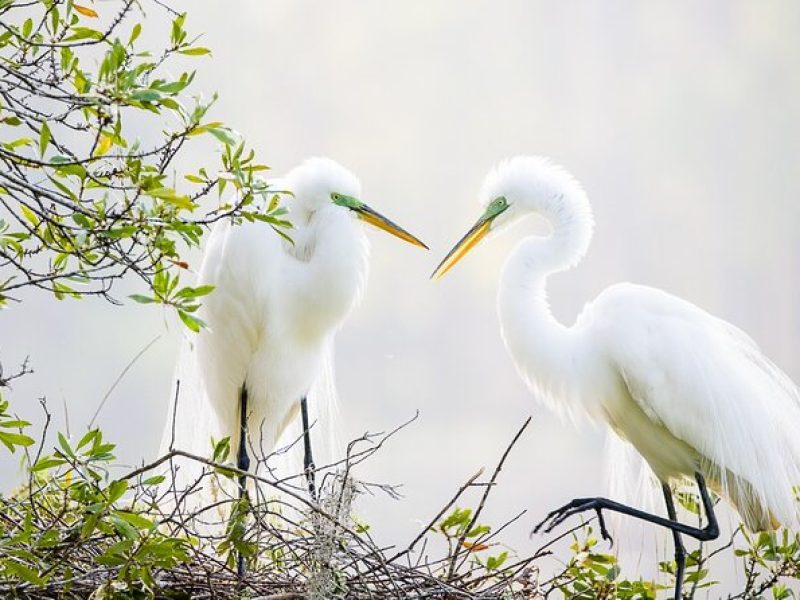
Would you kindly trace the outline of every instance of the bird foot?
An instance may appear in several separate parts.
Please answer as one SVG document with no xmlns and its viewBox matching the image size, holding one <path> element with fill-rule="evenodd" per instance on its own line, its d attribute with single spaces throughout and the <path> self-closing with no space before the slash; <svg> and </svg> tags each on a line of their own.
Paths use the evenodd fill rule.
<svg viewBox="0 0 800 600">
<path fill-rule="evenodd" d="M 612 546 L 614 542 L 612 537 L 608 531 L 602 511 L 602 507 L 597 498 L 582 498 L 573 500 L 561 507 L 552 511 L 539 523 L 533 529 L 532 534 L 543 532 L 548 533 L 572 516 L 590 510 L 594 510 L 597 515 L 601 537 Z"/>
</svg>

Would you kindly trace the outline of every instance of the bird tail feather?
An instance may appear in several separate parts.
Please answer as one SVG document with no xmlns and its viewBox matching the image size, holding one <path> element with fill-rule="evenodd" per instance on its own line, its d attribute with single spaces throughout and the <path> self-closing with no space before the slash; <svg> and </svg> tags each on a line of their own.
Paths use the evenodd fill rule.
<svg viewBox="0 0 800 600">
<path fill-rule="evenodd" d="M 223 425 L 210 406 L 196 360 L 196 349 L 192 340 L 183 339 L 174 375 L 159 456 L 164 456 L 174 449 L 183 451 L 205 458 L 212 458 L 212 439 L 218 441 L 223 437 L 222 429 Z M 198 511 L 205 507 L 219 504 L 220 500 L 236 498 L 237 492 L 235 481 L 213 474 L 207 466 L 197 461 L 184 457 L 176 457 L 165 463 L 163 488 L 165 505 L 180 504 L 180 510 L 186 514 Z M 205 512 L 198 517 L 197 529 L 209 534 L 224 531 L 225 510 L 217 509 L 211 513 Z"/>
</svg>

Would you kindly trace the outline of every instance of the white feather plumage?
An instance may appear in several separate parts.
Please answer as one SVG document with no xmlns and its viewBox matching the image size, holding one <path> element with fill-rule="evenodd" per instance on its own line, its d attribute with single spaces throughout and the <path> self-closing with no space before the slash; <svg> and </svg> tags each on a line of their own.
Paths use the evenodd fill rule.
<svg viewBox="0 0 800 600">
<path fill-rule="evenodd" d="M 248 445 L 264 456 L 273 451 L 298 415 L 299 400 L 310 391 L 309 402 L 318 461 L 333 436 L 336 399 L 332 371 L 332 346 L 334 334 L 361 296 L 368 270 L 368 240 L 352 212 L 329 201 L 332 192 L 358 197 L 361 189 L 357 177 L 330 159 L 317 158 L 308 160 L 287 174 L 275 188 L 292 192 L 293 198 L 284 197 L 294 245 L 284 241 L 264 223 L 217 224 L 208 239 L 197 285 L 215 285 L 215 291 L 204 300 L 200 315 L 209 327 L 184 343 L 176 375 L 181 383 L 174 430 L 171 409 L 162 442 L 162 453 L 172 446 L 204 456 L 210 455 L 210 439 L 230 436 L 233 455 L 239 441 L 239 391 L 244 383 L 248 390 Z M 182 460 L 175 484 L 180 488 L 193 482 L 200 472 L 200 466 Z M 301 427 L 294 423 L 290 436 L 300 435 Z M 195 497 L 197 505 L 208 501 L 208 495 Z"/>
<path fill-rule="evenodd" d="M 562 325 L 550 314 L 545 286 L 549 275 L 571 268 L 584 256 L 591 239 L 593 221 L 586 193 L 565 170 L 542 158 L 518 157 L 500 164 L 486 177 L 481 194 L 484 206 L 501 196 L 508 201 L 508 209 L 495 219 L 492 230 L 536 212 L 553 226 L 549 238 L 529 237 L 520 241 L 503 268 L 498 297 L 498 308 L 504 340 L 522 377 L 541 400 L 558 413 L 573 418 L 586 417 L 608 424 L 619 436 L 633 445 L 663 483 L 702 472 L 711 485 L 735 506 L 750 530 L 770 529 L 779 523 L 795 526 L 799 515 L 792 488 L 800 483 L 800 401 L 797 387 L 742 331 L 688 302 L 657 289 L 625 283 L 611 286 L 585 307 L 572 327 Z"/>
</svg>

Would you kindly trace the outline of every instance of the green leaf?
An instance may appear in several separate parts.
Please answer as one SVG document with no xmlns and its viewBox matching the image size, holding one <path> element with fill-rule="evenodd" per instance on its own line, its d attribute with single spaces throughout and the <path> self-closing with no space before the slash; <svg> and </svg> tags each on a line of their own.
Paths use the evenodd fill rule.
<svg viewBox="0 0 800 600">
<path fill-rule="evenodd" d="M 124 480 L 116 480 L 112 481 L 106 489 L 106 493 L 108 494 L 108 502 L 113 503 L 115 502 L 124 495 L 128 488 L 128 482 Z"/>
<path fill-rule="evenodd" d="M 0 422 L 0 427 L 7 428 L 21 429 L 27 427 L 31 425 L 31 423 L 27 421 L 18 419 L 13 420 L 5 421 Z"/>
<path fill-rule="evenodd" d="M 215 289 L 215 285 L 204 285 L 197 287 L 186 287 L 181 289 L 176 295 L 176 297 L 187 299 L 191 299 L 204 296 L 209 294 Z"/>
<path fill-rule="evenodd" d="M 39 143 L 39 147 L 40 157 L 43 157 L 46 151 L 52 136 L 51 131 L 47 123 L 48 122 L 43 122 L 40 132 Z"/>
<path fill-rule="evenodd" d="M 230 451 L 230 437 L 226 436 L 221 439 L 217 442 L 213 444 L 213 448 L 212 459 L 215 462 L 224 462 L 228 458 Z"/>
<path fill-rule="evenodd" d="M 111 554 L 107 552 L 99 556 L 95 559 L 98 564 L 109 567 L 114 567 L 124 565 L 127 561 L 126 557 L 122 555 Z"/>
<path fill-rule="evenodd" d="M 44 456 L 37 461 L 31 468 L 31 472 L 37 472 L 46 470 L 63 465 L 65 462 L 63 459 L 51 456 Z"/>
<path fill-rule="evenodd" d="M 490 532 L 490 527 L 486 525 L 478 525 L 468 532 L 467 532 L 465 537 L 470 538 L 479 536 Z"/>
<path fill-rule="evenodd" d="M 192 201 L 189 196 L 178 194 L 174 189 L 168 188 L 155 188 L 157 189 L 146 190 L 145 193 L 150 196 L 160 199 L 173 205 L 179 208 L 191 210 L 197 207 Z"/>
<path fill-rule="evenodd" d="M 78 197 L 78 196 L 63 183 L 52 177 L 48 175 L 48 179 L 60 190 L 72 200 L 77 203 L 81 202 Z"/>
<path fill-rule="evenodd" d="M 136 23 L 133 28 L 127 44 L 130 47 L 137 38 L 138 38 L 142 31 L 142 27 L 140 23 Z"/>
<path fill-rule="evenodd" d="M 16 577 L 28 583 L 38 586 L 43 586 L 45 582 L 39 575 L 37 571 L 13 559 L 8 559 L 3 561 L 3 567 L 6 573 Z"/>
<path fill-rule="evenodd" d="M 92 429 L 85 434 L 81 439 L 76 447 L 78 450 L 95 439 L 99 433 L 99 429 Z"/>
<path fill-rule="evenodd" d="M 57 436 L 59 445 L 67 457 L 74 458 L 75 456 L 74 452 L 71 448 L 67 439 L 63 434 L 64 433 L 59 432 Z"/>
<path fill-rule="evenodd" d="M 206 129 L 210 133 L 221 142 L 227 146 L 234 146 L 238 141 L 234 134 L 230 129 L 221 127 L 214 127 Z"/>
<path fill-rule="evenodd" d="M 33 144 L 33 140 L 31 138 L 23 137 L 3 144 L 6 148 L 13 151 L 17 149 L 17 148 L 30 146 Z"/>
<path fill-rule="evenodd" d="M 111 516 L 111 520 L 118 534 L 127 540 L 133 541 L 138 540 L 139 536 L 137 529 L 129 523 L 118 516 L 116 512 Z"/>
<path fill-rule="evenodd" d="M 206 324 L 200 319 L 189 314 L 183 310 L 178 310 L 178 314 L 183 323 L 193 332 L 198 333 Z"/>
<path fill-rule="evenodd" d="M 497 556 L 491 556 L 487 559 L 486 566 L 487 570 L 495 570 L 499 568 L 505 562 L 508 557 L 508 551 L 504 551 Z"/>
<path fill-rule="evenodd" d="M 133 225 L 128 225 L 112 229 L 105 232 L 105 236 L 109 238 L 116 239 L 120 239 L 132 237 L 139 229 Z"/>
<path fill-rule="evenodd" d="M 156 102 L 162 99 L 162 94 L 154 90 L 147 89 L 143 90 L 139 90 L 131 94 L 130 98 L 134 100 L 146 102 Z"/>
<path fill-rule="evenodd" d="M 0 431 L 0 443 L 4 444 L 13 454 L 18 446 L 27 447 L 34 444 L 34 440 L 30 437 L 24 434 Z"/>
<path fill-rule="evenodd" d="M 471 519 L 472 510 L 468 508 L 462 509 L 456 507 L 446 518 L 439 523 L 439 527 L 442 532 L 446 532 L 446 530 L 455 527 L 463 527 L 465 529 Z"/>
<path fill-rule="evenodd" d="M 183 13 L 174 19 L 172 23 L 171 38 L 172 43 L 176 46 L 180 44 L 186 37 L 186 33 L 183 29 L 183 25 L 186 17 L 186 13 Z"/>
<path fill-rule="evenodd" d="M 142 484 L 148 486 L 153 485 L 157 485 L 165 481 L 166 477 L 163 475 L 157 475 L 146 479 L 142 481 Z"/>
<path fill-rule="evenodd" d="M 190 137 L 202 134 L 208 132 L 212 128 L 218 128 L 224 125 L 222 122 L 216 121 L 218 122 L 212 122 L 197 126 L 187 133 Z"/>
<path fill-rule="evenodd" d="M 64 39 L 65 42 L 82 40 L 87 39 L 92 39 L 99 40 L 103 38 L 103 33 L 94 29 L 86 27 L 72 27 L 72 35 Z"/>
<path fill-rule="evenodd" d="M 54 281 L 52 285 L 53 285 L 53 293 L 57 299 L 61 300 L 68 296 L 74 297 L 76 298 L 80 297 L 77 293 L 74 288 L 71 287 L 57 281 Z"/>
<path fill-rule="evenodd" d="M 114 511 L 113 514 L 117 517 L 128 523 L 137 529 L 145 529 L 149 530 L 155 528 L 155 523 L 151 520 L 139 514 L 127 511 Z"/>
<path fill-rule="evenodd" d="M 211 53 L 210 49 L 203 47 L 193 47 L 195 48 L 190 48 L 179 50 L 180 54 L 195 56 L 206 55 Z"/>
<path fill-rule="evenodd" d="M 139 303 L 146 304 L 155 303 L 159 302 L 157 300 L 151 297 L 146 296 L 139 294 L 132 294 L 128 297 Z"/>
</svg>

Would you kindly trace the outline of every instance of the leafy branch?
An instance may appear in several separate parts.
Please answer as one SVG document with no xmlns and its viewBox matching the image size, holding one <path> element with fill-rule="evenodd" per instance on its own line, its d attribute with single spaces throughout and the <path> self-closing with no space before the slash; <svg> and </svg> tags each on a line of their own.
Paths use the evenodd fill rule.
<svg viewBox="0 0 800 600">
<path fill-rule="evenodd" d="M 371 527 L 354 516 L 354 502 L 364 491 L 390 488 L 353 479 L 351 468 L 372 457 L 409 423 L 385 434 L 367 434 L 349 443 L 344 459 L 318 469 L 319 499 L 308 498 L 302 474 L 279 478 L 269 470 L 244 473 L 231 463 L 229 439 L 220 440 L 209 448 L 208 458 L 175 449 L 147 464 L 120 472 L 114 461 L 115 446 L 97 429 L 91 429 L 75 442 L 59 433 L 50 451 L 28 454 L 29 485 L 0 500 L 0 593 L 46 598 L 113 598 L 134 597 L 171 598 L 181 594 L 236 598 L 246 595 L 277 598 L 390 598 L 539 599 L 552 597 L 651 600 L 669 585 L 625 576 L 615 556 L 600 551 L 590 521 L 561 533 L 527 555 L 521 555 L 498 540 L 504 529 L 520 522 L 521 512 L 497 528 L 478 520 L 499 480 L 500 469 L 527 423 L 518 431 L 488 480 L 481 480 L 482 471 L 471 477 L 403 550 L 382 547 L 372 538 Z M 798 575 L 800 540 L 788 532 L 752 537 L 736 532 L 730 542 L 694 562 L 699 588 L 714 589 L 703 564 L 716 553 L 728 551 L 732 545 L 745 562 L 747 578 L 743 592 L 730 598 L 793 598 L 787 582 Z M 10 415 L 7 403 L 0 402 L 0 433 L 8 429 L 25 438 L 13 438 L 10 450 L 30 448 L 35 440 L 25 432 L 31 425 Z M 181 459 L 203 466 L 195 481 L 179 489 L 170 483 L 175 461 Z M 571 554 L 552 576 L 543 576 L 556 546 L 569 539 Z M 248 477 L 259 490 L 243 505 L 235 491 L 238 475 Z M 214 504 L 198 505 L 194 498 L 207 485 L 220 491 Z M 247 575 L 240 579 L 233 557 L 242 554 L 248 559 Z M 288 446 L 256 459 L 260 465 L 296 446 L 300 438 Z M 479 494 L 474 508 L 455 505 L 471 491 Z"/>
<path fill-rule="evenodd" d="M 138 277 L 151 292 L 150 300 L 175 307 L 184 323 L 195 331 L 201 324 L 192 314 L 202 292 L 178 285 L 181 271 L 188 268 L 180 253 L 199 244 L 206 227 L 222 219 L 262 220 L 282 234 L 288 225 L 260 174 L 267 169 L 234 131 L 221 122 L 206 118 L 217 96 L 206 102 L 192 87 L 196 72 L 180 69 L 185 60 L 200 60 L 211 52 L 185 29 L 186 14 L 176 14 L 157 2 L 126 0 L 114 15 L 97 14 L 100 10 L 68 0 L 0 1 L 0 307 L 19 298 L 25 287 L 45 290 L 60 298 L 96 295 L 113 302 L 112 288 L 128 273 Z M 205 138 L 220 146 L 219 163 L 178 175 L 178 160 L 186 146 Z M 142 32 L 148 22 L 145 5 L 171 18 L 170 36 L 159 48 L 142 45 Z M 103 29 L 95 25 L 105 17 L 111 19 Z"/>
</svg>

